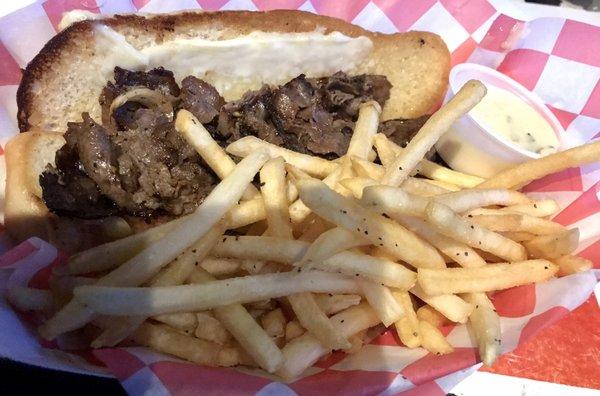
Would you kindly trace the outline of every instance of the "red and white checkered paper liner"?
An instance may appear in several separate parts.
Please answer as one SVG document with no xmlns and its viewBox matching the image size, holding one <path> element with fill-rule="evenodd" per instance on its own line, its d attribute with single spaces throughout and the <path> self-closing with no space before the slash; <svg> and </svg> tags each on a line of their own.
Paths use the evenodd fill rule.
<svg viewBox="0 0 600 396">
<path fill-rule="evenodd" d="M 574 146 L 600 138 L 600 28 L 576 21 L 544 17 L 525 23 L 503 15 L 485 0 L 399 0 L 362 0 L 343 2 L 323 0 L 181 0 L 177 1 L 155 0 L 51 0 L 32 5 L 0 19 L 0 141 L 2 145 L 17 132 L 15 96 L 22 69 L 55 33 L 62 13 L 74 9 L 85 9 L 94 13 L 169 12 L 185 9 L 223 10 L 228 9 L 265 10 L 279 8 L 299 9 L 337 17 L 375 31 L 390 32 L 413 30 L 431 31 L 442 35 L 452 53 L 453 64 L 469 61 L 494 67 L 540 95 L 567 130 L 562 139 L 566 146 Z M 212 393 L 265 395 L 324 394 L 364 395 L 369 394 L 442 395 L 478 367 L 477 353 L 465 326 L 448 326 L 442 329 L 456 351 L 446 356 L 434 356 L 421 349 L 405 349 L 391 329 L 353 355 L 334 354 L 319 362 L 301 379 L 285 384 L 255 371 L 210 368 L 194 365 L 140 348 L 117 348 L 67 353 L 63 350 L 81 347 L 73 340 L 63 338 L 51 343 L 40 340 L 32 330 L 38 318 L 14 311 L 0 298 L 0 355 L 19 361 L 62 370 L 116 376 L 129 394 L 165 394 Z M 597 282 L 593 273 L 583 273 L 536 285 L 526 285 L 498 293 L 492 298 L 501 319 L 504 352 L 510 351 L 587 300 Z M 600 268 L 600 165 L 596 164 L 551 175 L 528 185 L 524 190 L 534 198 L 554 198 L 563 209 L 554 219 L 567 227 L 580 227 L 581 239 L 578 254 L 593 261 L 596 268 Z M 0 259 L 0 291 L 14 284 L 46 289 L 49 267 L 62 264 L 64 258 L 55 248 L 35 237 L 7 251 Z M 3 252 L 10 247 L 10 241 L 0 236 Z"/>
</svg>

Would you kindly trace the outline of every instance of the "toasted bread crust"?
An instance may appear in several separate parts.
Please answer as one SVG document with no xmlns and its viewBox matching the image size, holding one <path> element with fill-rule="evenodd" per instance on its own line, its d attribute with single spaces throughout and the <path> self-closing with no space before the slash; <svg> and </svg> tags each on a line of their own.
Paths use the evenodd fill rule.
<svg viewBox="0 0 600 396">
<path fill-rule="evenodd" d="M 99 20 L 86 20 L 75 23 L 51 39 L 25 69 L 17 94 L 19 129 L 23 131 L 36 127 L 46 130 L 63 131 L 67 121 L 78 121 L 78 119 L 63 119 L 58 123 L 48 123 L 44 111 L 51 112 L 43 103 L 66 83 L 60 80 L 71 78 L 77 74 L 76 65 L 69 62 L 69 56 L 84 59 L 101 55 L 95 53 L 89 43 L 94 40 L 93 30 L 94 24 L 103 23 L 124 35 L 131 44 L 138 48 L 180 37 L 200 37 L 218 40 L 232 38 L 255 31 L 289 33 L 310 32 L 319 29 L 329 32 L 337 31 L 351 37 L 366 36 L 373 41 L 375 66 L 370 70 L 360 71 L 387 75 L 393 86 L 392 97 L 384 110 L 383 118 L 414 118 L 430 112 L 441 100 L 447 86 L 447 78 L 450 65 L 449 53 L 443 41 L 435 34 L 423 32 L 398 33 L 390 35 L 371 32 L 338 19 L 295 10 L 275 10 L 266 12 L 232 11 L 208 12 L 188 12 L 150 16 L 132 15 L 121 15 Z M 82 103 L 62 103 L 81 111 L 87 111 Z M 97 101 L 97 97 L 88 100 Z"/>
</svg>

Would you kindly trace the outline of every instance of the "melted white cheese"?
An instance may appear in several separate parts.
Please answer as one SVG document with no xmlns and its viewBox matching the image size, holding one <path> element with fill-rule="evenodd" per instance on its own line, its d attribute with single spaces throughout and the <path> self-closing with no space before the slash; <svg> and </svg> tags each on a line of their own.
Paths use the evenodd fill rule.
<svg viewBox="0 0 600 396">
<path fill-rule="evenodd" d="M 122 35 L 103 25 L 99 25 L 96 29 L 97 40 L 105 42 L 100 46 L 105 46 L 102 52 L 108 51 L 102 73 L 117 66 L 139 69 L 147 69 L 161 66 L 168 70 L 173 71 L 178 81 L 188 75 L 192 75 L 210 82 L 228 99 L 251 89 L 258 88 L 262 83 L 272 84 L 283 83 L 300 74 L 317 77 L 330 75 L 339 70 L 350 71 L 355 69 L 366 61 L 373 47 L 371 40 L 366 37 L 351 38 L 338 32 L 327 34 L 317 32 L 303 33 L 274 33 L 256 32 L 228 40 L 208 40 L 199 38 L 177 39 L 146 47 L 138 50 L 128 43 Z M 112 72 L 105 75 L 108 79 L 112 79 Z"/>
</svg>

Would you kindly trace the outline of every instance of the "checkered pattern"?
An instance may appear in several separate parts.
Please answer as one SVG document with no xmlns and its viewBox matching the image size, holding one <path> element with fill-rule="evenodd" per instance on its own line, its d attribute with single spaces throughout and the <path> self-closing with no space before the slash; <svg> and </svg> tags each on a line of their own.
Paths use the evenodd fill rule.
<svg viewBox="0 0 600 396">
<path fill-rule="evenodd" d="M 576 145 L 600 138 L 600 28 L 573 21 L 546 18 L 526 23 L 502 15 L 485 0 L 360 0 L 348 2 L 321 0 L 116 0 L 52 0 L 32 5 L 0 20 L 0 144 L 17 132 L 15 95 L 22 69 L 55 33 L 62 12 L 81 7 L 95 13 L 144 12 L 169 12 L 185 9 L 234 9 L 265 10 L 279 8 L 299 9 L 337 17 L 375 31 L 390 32 L 420 29 L 441 34 L 451 51 L 453 64 L 469 61 L 494 67 L 513 78 L 542 97 L 567 131 L 563 139 L 566 145 Z M 257 372 L 201 367 L 157 354 L 143 348 L 117 348 L 69 354 L 69 361 L 57 348 L 73 341 L 61 339 L 51 344 L 35 339 L 26 322 L 32 317 L 18 316 L 0 299 L 0 349 L 0 355 L 38 365 L 57 369 L 102 374 L 104 364 L 130 394 L 230 393 L 260 395 L 330 394 L 443 395 L 478 366 L 477 355 L 465 326 L 448 326 L 442 329 L 456 349 L 453 353 L 442 357 L 432 356 L 422 349 L 405 349 L 392 330 L 381 335 L 355 355 L 336 353 L 320 361 L 302 379 L 286 384 L 275 382 Z M 540 285 L 527 285 L 500 292 L 492 297 L 501 318 L 505 353 L 512 350 L 576 308 L 588 298 L 596 283 L 595 275 L 587 273 L 554 280 Z M 581 232 L 580 254 L 600 266 L 600 168 L 596 165 L 560 172 L 527 185 L 525 191 L 535 198 L 552 197 L 564 208 L 555 220 L 569 227 L 579 227 Z M 46 289 L 50 266 L 60 265 L 65 260 L 53 247 L 38 239 L 32 239 L 13 248 L 0 258 L 0 290 L 16 284 Z M 0 248 L 8 242 L 0 236 Z"/>
</svg>

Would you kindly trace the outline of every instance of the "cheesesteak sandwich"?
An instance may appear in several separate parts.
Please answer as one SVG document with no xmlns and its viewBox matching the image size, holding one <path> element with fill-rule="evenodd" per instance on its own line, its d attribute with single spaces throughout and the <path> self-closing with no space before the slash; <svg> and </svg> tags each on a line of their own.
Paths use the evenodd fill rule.
<svg viewBox="0 0 600 396">
<path fill-rule="evenodd" d="M 221 179 L 174 127 L 178 112 L 188 110 L 223 148 L 248 135 L 287 149 L 332 161 L 346 153 L 361 104 L 374 100 L 382 109 L 379 132 L 400 145 L 406 144 L 440 102 L 446 89 L 450 62 L 447 47 L 436 34 L 420 32 L 385 34 L 370 32 L 337 19 L 296 11 L 245 12 L 241 11 L 148 16 L 126 15 L 75 22 L 51 40 L 25 69 L 17 97 L 20 134 L 7 145 L 6 227 L 17 241 L 36 235 L 73 252 L 164 221 L 191 213 Z"/>
</svg>

